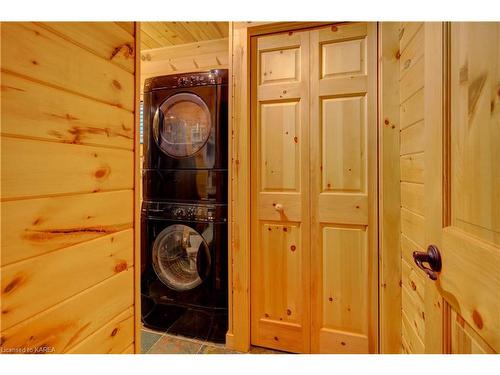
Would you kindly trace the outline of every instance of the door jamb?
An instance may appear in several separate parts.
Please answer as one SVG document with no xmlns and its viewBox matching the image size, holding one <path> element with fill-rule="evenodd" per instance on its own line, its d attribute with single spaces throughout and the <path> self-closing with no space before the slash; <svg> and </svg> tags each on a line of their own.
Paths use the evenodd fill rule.
<svg viewBox="0 0 500 375">
<path fill-rule="evenodd" d="M 140 77 L 140 66 L 141 62 L 140 53 L 140 22 L 134 22 L 135 56 L 135 64 L 134 68 L 135 78 L 135 86 L 134 97 L 135 101 L 134 114 L 134 210 L 134 303 L 134 350 L 135 354 L 141 354 L 141 330 L 142 326 L 141 317 L 141 243 L 140 239 L 141 233 L 141 181 L 140 130 L 140 86 L 141 82 Z"/>
<path fill-rule="evenodd" d="M 379 353 L 392 354 L 401 353 L 401 279 L 400 212 L 400 120 L 399 89 L 400 55 L 399 46 L 400 22 L 379 22 L 378 28 L 378 100 L 379 168 L 378 172 L 379 202 L 379 307 Z"/>
</svg>

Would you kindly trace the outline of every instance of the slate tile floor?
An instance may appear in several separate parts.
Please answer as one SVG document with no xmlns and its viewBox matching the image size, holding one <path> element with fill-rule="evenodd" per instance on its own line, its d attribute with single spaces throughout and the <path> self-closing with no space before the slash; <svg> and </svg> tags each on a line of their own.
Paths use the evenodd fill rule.
<svg viewBox="0 0 500 375">
<path fill-rule="evenodd" d="M 226 348 L 221 344 L 217 344 L 205 341 L 182 337 L 162 332 L 154 331 L 143 326 L 141 338 L 141 350 L 143 354 L 244 354 Z M 286 353 L 278 351 L 257 347 L 252 347 L 249 354 L 286 354 Z"/>
</svg>

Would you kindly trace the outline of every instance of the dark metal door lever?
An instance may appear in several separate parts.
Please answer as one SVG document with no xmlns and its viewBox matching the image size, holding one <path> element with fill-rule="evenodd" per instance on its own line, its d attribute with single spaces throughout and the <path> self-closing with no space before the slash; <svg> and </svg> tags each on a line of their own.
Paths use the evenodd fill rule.
<svg viewBox="0 0 500 375">
<path fill-rule="evenodd" d="M 424 271 L 432 280 L 437 280 L 439 271 L 441 271 L 442 265 L 440 253 L 438 249 L 435 245 L 429 245 L 426 252 L 413 251 L 413 257 L 414 261 L 418 267 Z M 427 263 L 431 268 L 426 267 L 423 263 Z"/>
</svg>

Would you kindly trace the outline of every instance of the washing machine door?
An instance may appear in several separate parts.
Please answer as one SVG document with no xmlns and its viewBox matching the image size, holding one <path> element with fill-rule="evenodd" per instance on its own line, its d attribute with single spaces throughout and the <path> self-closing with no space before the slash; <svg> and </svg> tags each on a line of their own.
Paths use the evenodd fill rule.
<svg viewBox="0 0 500 375">
<path fill-rule="evenodd" d="M 195 94 L 186 92 L 182 92 L 173 95 L 163 102 L 156 112 L 153 121 L 153 132 L 156 142 L 161 150 L 168 155 L 174 158 L 180 159 L 192 156 L 202 149 L 209 139 L 212 126 L 211 115 L 208 107 L 201 97 Z"/>
<path fill-rule="evenodd" d="M 161 231 L 154 241 L 153 248 L 153 267 L 158 277 L 165 285 L 174 290 L 179 291 L 186 291 L 195 288 L 199 285 L 209 276 L 211 261 L 209 246 L 203 237 L 194 229 L 188 226 L 180 224 L 176 224 L 168 227 Z"/>
</svg>

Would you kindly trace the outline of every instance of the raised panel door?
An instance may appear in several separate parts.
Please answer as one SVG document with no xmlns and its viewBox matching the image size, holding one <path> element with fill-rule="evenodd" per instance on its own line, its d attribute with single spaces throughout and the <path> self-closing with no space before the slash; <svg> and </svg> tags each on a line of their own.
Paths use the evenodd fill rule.
<svg viewBox="0 0 500 375">
<path fill-rule="evenodd" d="M 377 274 L 376 179 L 377 142 L 376 103 L 376 28 L 374 24 L 360 23 L 350 23 L 327 27 L 311 31 L 311 121 L 310 125 L 311 175 L 311 258 L 312 306 L 311 351 L 321 353 L 368 353 L 377 351 Z"/>
<path fill-rule="evenodd" d="M 309 110 L 309 32 L 294 32 L 261 37 L 253 41 L 253 71 L 254 77 L 252 89 L 254 101 L 252 108 L 252 165 L 251 226 L 252 238 L 251 261 L 251 344 L 293 352 L 309 352 L 310 301 L 309 290 L 309 234 L 309 153 L 308 144 Z"/>
</svg>

